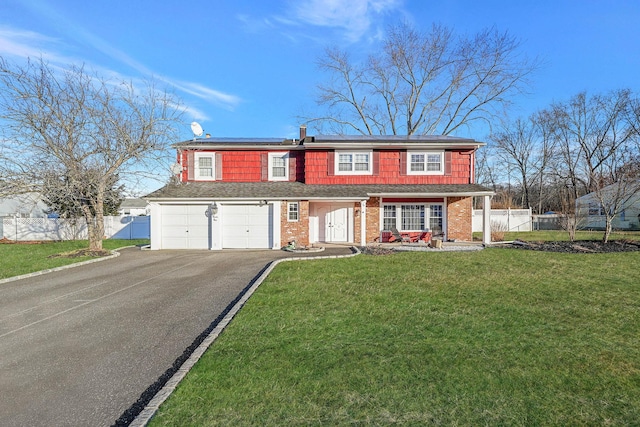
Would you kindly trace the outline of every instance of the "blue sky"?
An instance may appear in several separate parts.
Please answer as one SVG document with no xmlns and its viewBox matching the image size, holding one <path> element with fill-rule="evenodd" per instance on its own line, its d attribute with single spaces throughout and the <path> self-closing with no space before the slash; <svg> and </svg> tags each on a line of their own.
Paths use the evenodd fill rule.
<svg viewBox="0 0 640 427">
<path fill-rule="evenodd" d="M 313 108 L 315 86 L 324 79 L 314 63 L 327 45 L 336 45 L 355 53 L 374 53 L 387 25 L 404 21 L 426 30 L 434 23 L 446 24 L 460 33 L 473 33 L 490 25 L 508 31 L 521 40 L 523 54 L 541 57 L 547 64 L 536 75 L 532 94 L 517 100 L 518 109 L 512 115 L 526 115 L 555 101 L 565 100 L 581 91 L 594 93 L 627 87 L 638 92 L 640 69 L 640 0 L 531 0 L 211 0 L 207 1 L 135 0 L 1 0 L 0 5 L 0 55 L 14 61 L 41 56 L 55 64 L 83 63 L 104 75 L 136 80 L 152 76 L 172 87 L 187 107 L 183 132 L 185 139 L 191 137 L 189 123 L 196 119 L 210 135 L 226 137 L 296 137 L 298 130 L 296 115 L 304 108 Z M 487 135 L 463 135 L 483 140 Z"/>
</svg>

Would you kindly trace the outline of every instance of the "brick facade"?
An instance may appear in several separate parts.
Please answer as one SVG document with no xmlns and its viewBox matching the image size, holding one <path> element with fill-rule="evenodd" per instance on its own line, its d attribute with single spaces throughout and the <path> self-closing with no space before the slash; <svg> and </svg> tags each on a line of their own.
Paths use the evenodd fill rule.
<svg viewBox="0 0 640 427">
<path fill-rule="evenodd" d="M 379 240 L 381 227 L 380 222 L 380 197 L 372 197 L 367 201 L 366 214 L 366 243 L 376 242 Z"/>
<path fill-rule="evenodd" d="M 299 201 L 299 221 L 288 221 L 288 202 L 284 200 L 281 204 L 281 247 L 285 246 L 294 239 L 298 247 L 305 246 L 309 246 L 309 201 Z"/>
<path fill-rule="evenodd" d="M 447 200 L 447 238 L 453 240 L 472 241 L 472 197 L 449 197 Z"/>
</svg>

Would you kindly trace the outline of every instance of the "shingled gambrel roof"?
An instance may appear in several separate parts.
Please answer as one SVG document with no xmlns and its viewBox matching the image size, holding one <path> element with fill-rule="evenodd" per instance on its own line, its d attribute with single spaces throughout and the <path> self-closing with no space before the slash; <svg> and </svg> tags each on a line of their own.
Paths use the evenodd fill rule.
<svg viewBox="0 0 640 427">
<path fill-rule="evenodd" d="M 170 184 L 145 196 L 147 200 L 188 199 L 275 199 L 284 200 L 303 199 L 325 199 L 329 200 L 346 199 L 365 199 L 372 196 L 438 197 L 451 196 L 469 196 L 492 195 L 494 191 L 477 184 L 436 184 L 414 185 L 401 184 L 377 185 L 309 185 L 298 182 L 188 182 L 189 183 Z"/>
</svg>

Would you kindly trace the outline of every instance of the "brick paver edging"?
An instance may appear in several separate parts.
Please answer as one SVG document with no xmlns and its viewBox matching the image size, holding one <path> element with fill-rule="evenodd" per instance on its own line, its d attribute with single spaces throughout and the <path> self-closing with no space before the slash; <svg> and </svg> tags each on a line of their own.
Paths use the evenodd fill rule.
<svg viewBox="0 0 640 427">
<path fill-rule="evenodd" d="M 279 263 L 287 261 L 316 260 L 320 259 L 343 258 L 353 257 L 362 253 L 355 245 L 352 249 L 354 253 L 346 255 L 318 256 L 319 257 L 298 257 L 286 258 L 273 261 L 269 265 L 239 300 L 234 305 L 227 314 L 216 326 L 198 347 L 194 351 L 191 355 L 174 374 L 129 425 L 135 427 L 145 427 L 157 411 L 161 404 L 167 399 L 190 370 L 228 325 L 246 302 Z"/>
</svg>

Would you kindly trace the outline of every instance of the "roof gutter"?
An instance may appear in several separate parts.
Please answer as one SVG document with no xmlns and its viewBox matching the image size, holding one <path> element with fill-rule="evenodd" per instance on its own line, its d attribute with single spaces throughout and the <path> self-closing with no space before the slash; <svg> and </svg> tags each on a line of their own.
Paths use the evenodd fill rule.
<svg viewBox="0 0 640 427">
<path fill-rule="evenodd" d="M 390 142 L 370 143 L 348 142 L 330 143 L 332 142 L 305 142 L 304 145 L 307 149 L 359 149 L 363 150 L 368 149 L 406 149 L 410 150 L 419 149 L 442 150 L 447 149 L 477 149 L 486 145 L 486 143 L 474 142 L 465 143 L 455 142 L 454 143 L 442 142 L 423 143 L 419 142 L 405 143 Z"/>
<path fill-rule="evenodd" d="M 414 198 L 437 197 L 460 197 L 483 196 L 494 196 L 496 192 L 490 191 L 478 191 L 474 192 L 436 192 L 432 193 L 428 192 L 412 193 L 368 193 L 370 197 L 383 197 L 406 198 Z"/>
</svg>

